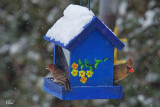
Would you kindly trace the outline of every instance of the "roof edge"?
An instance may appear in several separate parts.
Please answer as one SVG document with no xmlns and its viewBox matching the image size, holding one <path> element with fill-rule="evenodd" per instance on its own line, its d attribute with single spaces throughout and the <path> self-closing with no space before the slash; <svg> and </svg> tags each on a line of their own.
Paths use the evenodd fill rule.
<svg viewBox="0 0 160 107">
<path fill-rule="evenodd" d="M 85 29 L 83 30 L 76 36 L 66 45 L 63 45 L 65 44 L 58 42 L 60 41 L 56 41 L 55 39 L 50 40 L 50 37 L 47 37 L 45 34 L 43 37 L 47 42 L 51 43 L 55 43 L 55 44 L 60 46 L 64 48 L 69 50 L 70 51 L 76 47 L 86 36 L 96 28 L 96 16 L 93 16 L 92 20 L 86 25 L 83 27 Z"/>
<path fill-rule="evenodd" d="M 125 46 L 115 35 L 109 28 L 96 17 L 96 22 L 97 22 L 96 26 L 99 31 L 113 44 L 118 50 L 122 50 L 124 47 Z"/>
<path fill-rule="evenodd" d="M 84 38 L 96 28 L 103 34 L 106 38 L 107 39 L 119 50 L 122 50 L 123 49 L 125 45 L 121 42 L 109 28 L 104 24 L 95 16 L 94 16 L 90 22 L 89 24 L 88 22 L 88 24 L 84 26 L 84 30 L 82 31 L 76 36 L 66 45 L 63 45 L 65 44 L 58 42 L 60 41 L 56 41 L 55 39 L 50 40 L 50 37 L 45 36 L 47 35 L 43 36 L 44 39 L 50 43 L 55 43 L 55 44 L 67 49 L 70 51 L 74 49 Z"/>
<path fill-rule="evenodd" d="M 64 48 L 66 48 L 66 46 L 65 46 L 61 43 L 60 42 L 55 40 L 55 39 L 50 40 L 50 37 L 47 37 L 45 34 L 43 37 L 47 42 L 52 43 L 53 43 L 60 46 Z"/>
<path fill-rule="evenodd" d="M 73 50 L 83 39 L 89 35 L 89 33 L 91 33 L 96 27 L 96 17 L 94 16 L 91 21 L 91 22 L 87 24 L 84 28 L 84 30 L 80 33 L 73 39 L 67 44 L 66 48 L 69 50 Z"/>
</svg>

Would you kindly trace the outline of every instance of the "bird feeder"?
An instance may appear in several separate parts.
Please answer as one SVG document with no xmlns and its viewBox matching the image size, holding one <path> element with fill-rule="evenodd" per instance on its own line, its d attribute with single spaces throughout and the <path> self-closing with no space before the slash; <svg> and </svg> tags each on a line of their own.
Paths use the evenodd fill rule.
<svg viewBox="0 0 160 107">
<path fill-rule="evenodd" d="M 123 49 L 124 45 L 114 34 L 106 25 L 102 22 L 89 10 L 85 7 L 80 6 L 76 5 L 69 5 L 64 12 L 64 16 L 57 21 L 44 37 L 44 39 L 50 43 L 54 43 L 54 54 L 53 63 L 59 68 L 63 70 L 67 74 L 72 90 L 65 90 L 63 86 L 55 83 L 49 78 L 44 78 L 44 91 L 45 91 L 60 99 L 65 100 L 69 100 L 92 99 L 118 99 L 122 98 L 123 94 L 123 87 L 119 85 L 115 86 L 113 85 L 114 51 L 114 46 L 119 50 Z"/>
</svg>

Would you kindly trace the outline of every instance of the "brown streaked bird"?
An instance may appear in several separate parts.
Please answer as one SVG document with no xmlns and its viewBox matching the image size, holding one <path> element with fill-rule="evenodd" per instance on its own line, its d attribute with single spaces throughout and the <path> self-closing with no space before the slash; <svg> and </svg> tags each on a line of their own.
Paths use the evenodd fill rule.
<svg viewBox="0 0 160 107">
<path fill-rule="evenodd" d="M 64 86 L 65 90 L 71 90 L 71 89 L 68 78 L 64 71 L 63 71 L 57 67 L 55 66 L 57 65 L 51 64 L 50 64 L 45 68 L 49 70 L 54 79 L 53 83 L 54 82 L 60 84 Z"/>
<path fill-rule="evenodd" d="M 132 61 L 130 57 L 127 62 L 125 64 L 115 65 L 114 68 L 114 84 L 116 84 L 116 82 L 125 78 L 129 75 L 133 73 L 134 72 L 133 67 Z"/>
</svg>

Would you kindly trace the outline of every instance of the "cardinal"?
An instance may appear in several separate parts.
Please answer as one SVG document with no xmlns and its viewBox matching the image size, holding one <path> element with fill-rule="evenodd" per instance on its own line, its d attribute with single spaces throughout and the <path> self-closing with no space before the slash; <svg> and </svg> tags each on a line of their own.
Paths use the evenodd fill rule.
<svg viewBox="0 0 160 107">
<path fill-rule="evenodd" d="M 114 78 L 113 76 L 114 80 L 114 84 L 116 84 L 116 82 L 125 78 L 129 75 L 133 73 L 134 72 L 133 67 L 132 61 L 130 57 L 127 62 L 125 64 L 115 65 L 114 68 Z"/>
<path fill-rule="evenodd" d="M 71 90 L 71 89 L 68 78 L 64 71 L 63 71 L 57 67 L 56 66 L 55 64 L 48 64 L 50 65 L 46 66 L 46 69 L 48 69 L 53 77 L 54 78 L 53 82 L 60 84 L 64 86 L 65 90 Z"/>
</svg>

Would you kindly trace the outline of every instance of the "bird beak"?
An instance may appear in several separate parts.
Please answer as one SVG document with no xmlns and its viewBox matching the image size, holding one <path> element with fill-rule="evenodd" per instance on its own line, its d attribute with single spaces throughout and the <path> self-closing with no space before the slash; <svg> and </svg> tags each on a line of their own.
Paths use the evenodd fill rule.
<svg viewBox="0 0 160 107">
<path fill-rule="evenodd" d="M 128 70 L 130 71 L 128 72 L 133 73 L 134 71 L 134 69 L 132 68 Z"/>
</svg>

